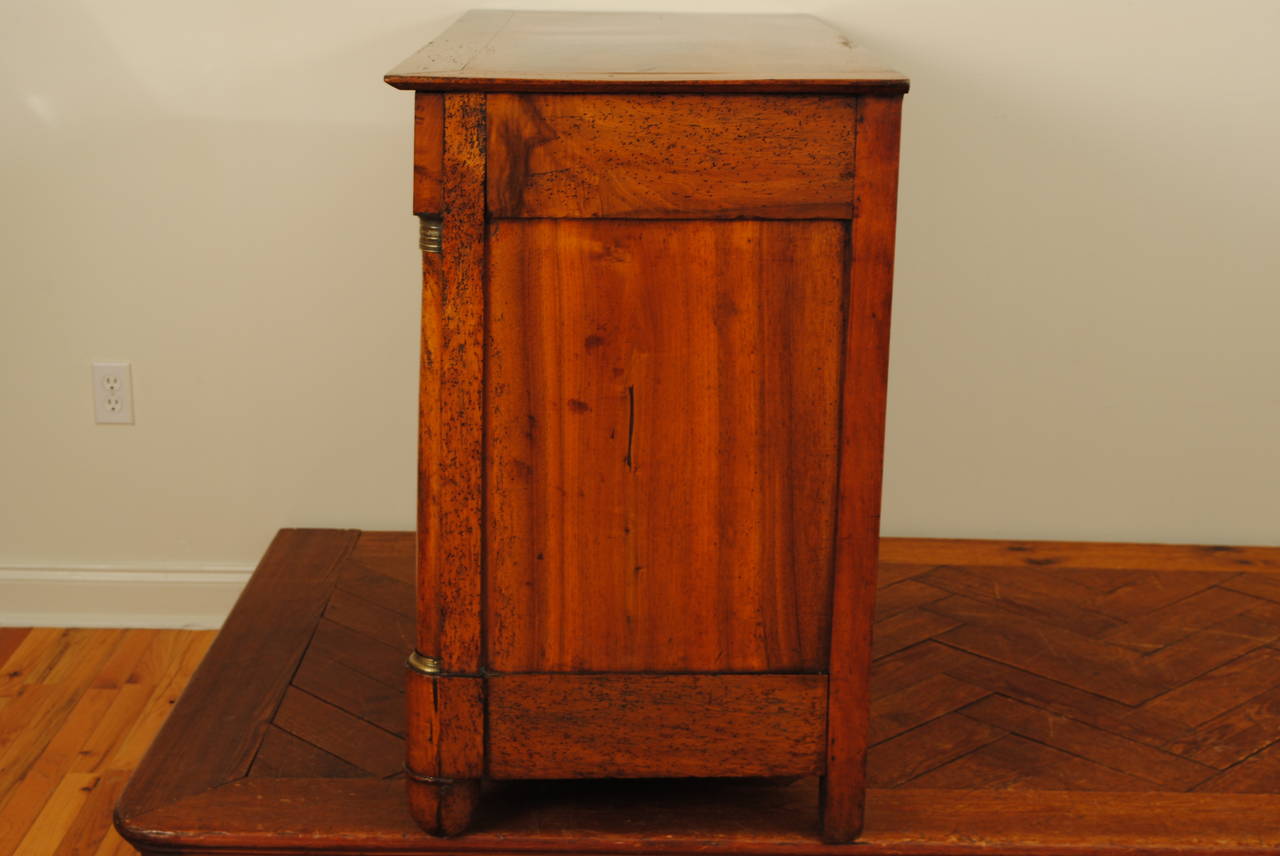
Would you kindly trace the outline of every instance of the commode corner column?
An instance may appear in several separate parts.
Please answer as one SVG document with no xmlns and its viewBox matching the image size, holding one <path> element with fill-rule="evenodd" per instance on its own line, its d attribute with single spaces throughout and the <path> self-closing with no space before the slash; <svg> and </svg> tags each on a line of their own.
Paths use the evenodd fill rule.
<svg viewBox="0 0 1280 856">
<path fill-rule="evenodd" d="M 455 835 L 467 828 L 479 794 L 479 781 L 484 773 L 484 716 L 481 637 L 482 490 L 485 221 L 484 194 L 485 166 L 484 94 L 467 92 L 443 94 L 420 92 L 416 94 L 414 212 L 420 217 L 423 273 L 417 568 L 418 631 L 416 646 L 407 663 L 408 736 L 406 766 L 408 796 L 413 817 L 427 833 Z"/>
</svg>

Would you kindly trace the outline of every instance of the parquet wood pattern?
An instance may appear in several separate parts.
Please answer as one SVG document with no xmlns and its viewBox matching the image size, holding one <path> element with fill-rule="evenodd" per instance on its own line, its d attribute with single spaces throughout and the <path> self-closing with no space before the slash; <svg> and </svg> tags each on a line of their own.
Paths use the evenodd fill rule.
<svg viewBox="0 0 1280 856">
<path fill-rule="evenodd" d="M 949 597 L 927 600 L 878 623 L 897 639 L 908 622 L 924 627 L 934 615 L 948 624 L 912 645 L 886 644 L 875 664 L 873 691 L 892 685 L 892 693 L 873 709 L 873 776 L 883 787 L 1186 791 L 1276 793 L 1280 788 L 1280 615 L 1275 608 L 1280 595 L 1271 555 L 1253 553 L 1234 566 L 1221 567 L 1226 548 L 1206 552 L 1213 570 L 1072 567 L 1071 561 L 921 567 L 918 545 L 909 571 L 897 568 L 888 592 L 914 582 L 951 593 Z M 923 697 L 910 707 L 917 724 L 905 733 L 890 723 L 903 715 L 892 700 L 914 695 Z"/>
<path fill-rule="evenodd" d="M 1264 852 L 1279 845 L 1280 748 L 1280 561 L 1260 548 L 1231 551 L 1113 545 L 1109 554 L 1092 545 L 975 544 L 981 564 L 955 564 L 959 542 L 889 541 L 884 562 L 872 686 L 874 743 L 868 763 L 872 790 L 867 839 L 857 846 L 867 853 L 1069 852 L 1083 817 L 1110 841 L 1144 852 Z M 111 805 L 213 640 L 208 632 L 3 628 L 0 636 L 0 854 L 128 853 L 132 851 L 109 826 Z M 398 780 L 404 729 L 401 685 L 405 650 L 394 643 L 411 623 L 412 535 L 364 532 L 338 564 L 304 651 L 269 716 L 245 778 L 189 799 L 232 799 L 242 784 L 253 805 L 263 804 L 254 782 L 289 797 L 287 781 L 309 794 L 326 781 L 354 802 L 331 807 L 335 825 L 350 813 L 386 814 L 386 839 L 411 833 Z M 812 799 L 799 783 L 780 792 L 733 791 L 765 835 L 776 818 Z M 685 808 L 654 802 L 654 812 L 696 813 L 700 790 L 673 795 Z M 1171 561 L 1178 570 L 1142 569 L 1139 556 Z M 539 802 L 554 799 L 535 789 L 527 794 L 536 823 Z M 579 787 L 574 798 L 588 805 L 595 798 Z M 261 823 L 245 803 L 245 824 Z M 1186 817 L 1177 837 L 1167 827 Z"/>
<path fill-rule="evenodd" d="M 872 715 L 871 780 L 879 787 L 1206 791 L 1274 793 L 1280 790 L 1280 780 L 1264 774 L 1280 764 L 1263 757 L 1280 739 L 1280 601 L 1268 600 L 1270 571 L 1160 570 L 1057 567 L 1036 562 L 1019 565 L 936 565 L 926 562 L 883 563 L 878 604 Z M 413 636 L 410 541 L 383 535 L 342 561 L 320 625 L 272 722 L 278 730 L 330 756 L 335 770 L 381 776 L 399 775 L 398 741 L 405 734 L 399 669 Z M 300 758 L 293 771 L 277 762 L 256 764 L 248 775 L 306 778 L 321 760 Z M 267 746 L 282 757 L 286 750 L 278 736 Z M 1250 775 L 1223 772 L 1246 762 Z"/>
</svg>

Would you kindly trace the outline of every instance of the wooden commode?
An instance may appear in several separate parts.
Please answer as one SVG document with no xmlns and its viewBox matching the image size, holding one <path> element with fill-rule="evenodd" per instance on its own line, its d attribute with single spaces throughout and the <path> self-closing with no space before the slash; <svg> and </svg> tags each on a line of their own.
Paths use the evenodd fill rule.
<svg viewBox="0 0 1280 856">
<path fill-rule="evenodd" d="M 421 222 L 423 279 L 417 649 L 410 658 L 407 774 L 414 816 L 427 831 L 454 835 L 466 829 L 483 779 L 822 776 L 823 838 L 837 843 L 857 837 L 862 824 L 869 646 L 876 564 L 900 112 L 906 78 L 875 65 L 840 34 L 811 17 L 507 12 L 472 12 L 386 77 L 394 87 L 416 90 L 413 203 Z"/>
</svg>

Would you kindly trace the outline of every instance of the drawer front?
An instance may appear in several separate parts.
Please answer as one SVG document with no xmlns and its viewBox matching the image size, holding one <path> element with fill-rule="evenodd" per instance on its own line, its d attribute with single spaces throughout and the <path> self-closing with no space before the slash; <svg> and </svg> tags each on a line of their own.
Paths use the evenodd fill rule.
<svg viewBox="0 0 1280 856">
<path fill-rule="evenodd" d="M 490 216 L 516 218 L 696 218 L 847 219 L 852 216 L 855 99 L 844 97 L 713 95 L 551 95 L 496 93 L 487 97 L 488 174 L 487 201 Z"/>
</svg>

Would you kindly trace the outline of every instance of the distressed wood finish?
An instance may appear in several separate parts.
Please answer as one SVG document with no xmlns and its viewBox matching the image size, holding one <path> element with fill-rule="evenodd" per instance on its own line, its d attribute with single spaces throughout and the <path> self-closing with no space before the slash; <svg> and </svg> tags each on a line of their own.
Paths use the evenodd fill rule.
<svg viewBox="0 0 1280 856">
<path fill-rule="evenodd" d="M 448 835 L 458 834 L 468 826 L 479 795 L 479 780 L 484 774 L 484 724 L 482 679 L 472 677 L 431 677 L 410 671 L 407 686 L 408 729 L 413 738 L 408 741 L 406 770 L 411 813 L 422 827 Z"/>
<path fill-rule="evenodd" d="M 808 15 L 732 15 L 545 12 L 474 10 L 463 15 L 451 28 L 387 75 L 386 82 L 399 88 L 433 91 L 670 92 L 821 92 L 831 94 L 906 93 L 909 81 L 898 72 L 885 67 L 834 28 Z"/>
<path fill-rule="evenodd" d="M 441 219 L 442 255 L 425 242 L 419 524 L 418 652 L 437 661 L 415 685 L 409 732 L 411 802 L 426 831 L 459 832 L 477 792 L 472 772 L 441 773 L 448 741 L 487 734 L 481 762 L 458 768 L 498 776 L 824 774 L 827 839 L 849 841 L 861 826 L 867 729 L 866 703 L 883 428 L 901 76 L 875 65 L 835 32 L 809 17 L 480 12 L 470 14 L 387 80 L 415 91 L 415 213 Z M 483 694 L 503 686 L 538 690 L 568 714 L 571 687 L 591 690 L 571 729 L 544 718 L 535 698 L 462 705 L 445 722 L 440 693 L 455 679 Z M 773 685 L 813 688 L 830 674 L 825 705 L 778 707 Z M 778 755 L 766 740 L 751 754 L 746 747 L 777 728 L 802 741 L 805 761 Z M 754 687 L 759 716 L 737 716 Z M 639 693 L 653 687 L 696 686 L 697 692 Z M 681 744 L 660 752 L 659 733 L 679 736 Z M 352 602 L 335 601 L 330 609 L 363 614 Z M 723 699 L 722 717 L 711 715 L 707 699 Z"/>
<path fill-rule="evenodd" d="M 878 547 L 894 246 L 901 100 L 865 97 L 858 102 L 854 197 L 857 214 L 852 226 L 851 281 L 843 383 L 838 515 L 832 610 L 827 770 L 823 795 L 825 839 L 836 842 L 852 840 L 861 832 L 869 713 L 868 680 Z"/>
<path fill-rule="evenodd" d="M 484 292 L 485 242 L 483 201 L 484 163 L 484 95 L 461 93 L 445 96 L 444 203 L 448 226 L 441 255 L 424 253 L 423 387 L 420 440 L 419 651 L 438 660 L 449 673 L 475 674 L 480 668 L 480 574 L 482 527 L 482 412 L 485 297 Z"/>
<path fill-rule="evenodd" d="M 853 206 L 854 99 L 841 97 L 662 95 L 583 96 L 495 93 L 488 97 L 489 170 L 487 203 L 493 217 L 604 218 L 851 218 Z"/>
<path fill-rule="evenodd" d="M 491 226 L 487 529 L 487 663 L 495 671 L 819 671 L 825 669 L 834 519 L 838 393 L 846 227 L 837 222 L 644 222 L 526 221 Z"/>
<path fill-rule="evenodd" d="M 595 853 L 849 854 L 942 856 L 1185 856 L 1189 853 L 1260 856 L 1280 849 L 1280 725 L 1273 700 L 1280 684 L 1280 591 L 1259 586 L 1280 580 L 1280 549 L 885 539 L 876 630 L 867 823 L 857 845 L 825 845 L 820 841 L 816 782 L 728 780 L 499 783 L 481 805 L 473 833 L 446 841 L 423 834 L 409 815 L 399 774 L 387 778 L 385 738 L 403 739 L 404 721 L 382 721 L 403 686 L 404 652 L 383 640 L 393 635 L 348 610 L 326 610 L 334 594 L 361 593 L 395 631 L 412 627 L 413 535 L 363 532 L 334 568 L 306 545 L 346 534 L 302 532 L 278 542 L 231 615 L 203 670 L 237 680 L 196 684 L 172 706 L 212 635 L 177 631 L 0 629 L 0 851 L 127 853 L 118 838 L 102 839 L 110 799 L 172 708 L 165 750 L 148 754 L 136 776 L 150 786 L 145 812 L 121 805 L 120 827 L 147 854 Z M 274 630 L 303 577 L 320 604 L 297 633 L 311 639 L 296 670 L 280 653 L 294 643 Z M 1164 683 L 1162 691 L 1135 707 L 1098 694 L 1100 673 L 1131 669 Z M 950 613 L 967 599 L 966 638 L 946 631 L 908 641 L 901 620 Z M 238 684 L 259 688 L 243 726 L 209 729 L 210 716 L 229 710 L 219 703 Z M 246 734 L 263 734 L 245 778 L 225 782 L 207 773 L 241 752 Z M 1078 664 L 1070 672 L 1045 671 L 1044 651 L 1069 641 Z M 287 685 L 324 703 L 285 707 L 266 701 Z M 1111 628 L 1074 623 L 1084 611 L 1112 618 Z M 1027 564 L 1027 556 L 1061 558 L 1062 565 Z M 1012 650 L 993 647 L 1009 635 L 1021 641 Z"/>
<path fill-rule="evenodd" d="M 490 679 L 487 705 L 490 749 L 488 765 L 490 775 L 499 779 L 545 778 L 770 776 L 811 775 L 823 769 L 826 678 L 819 675 L 505 675 Z"/>
<path fill-rule="evenodd" d="M 444 200 L 443 186 L 444 166 L 443 162 L 444 118 L 444 97 L 437 93 L 417 93 L 415 97 L 413 187 L 413 211 L 417 214 L 438 214 L 443 210 Z"/>
<path fill-rule="evenodd" d="M 443 98 L 443 214 L 447 224 L 440 255 L 424 252 L 419 478 L 418 652 L 437 661 L 446 674 L 476 674 L 481 670 L 482 418 L 485 305 L 484 174 L 484 94 L 452 93 Z M 445 684 L 432 679 L 412 681 L 408 766 L 413 773 L 407 780 L 412 812 L 424 828 L 452 835 L 466 827 L 478 794 L 478 780 L 464 781 L 463 770 L 482 769 L 483 750 L 475 744 L 484 729 L 479 680 L 450 678 Z"/>
</svg>

